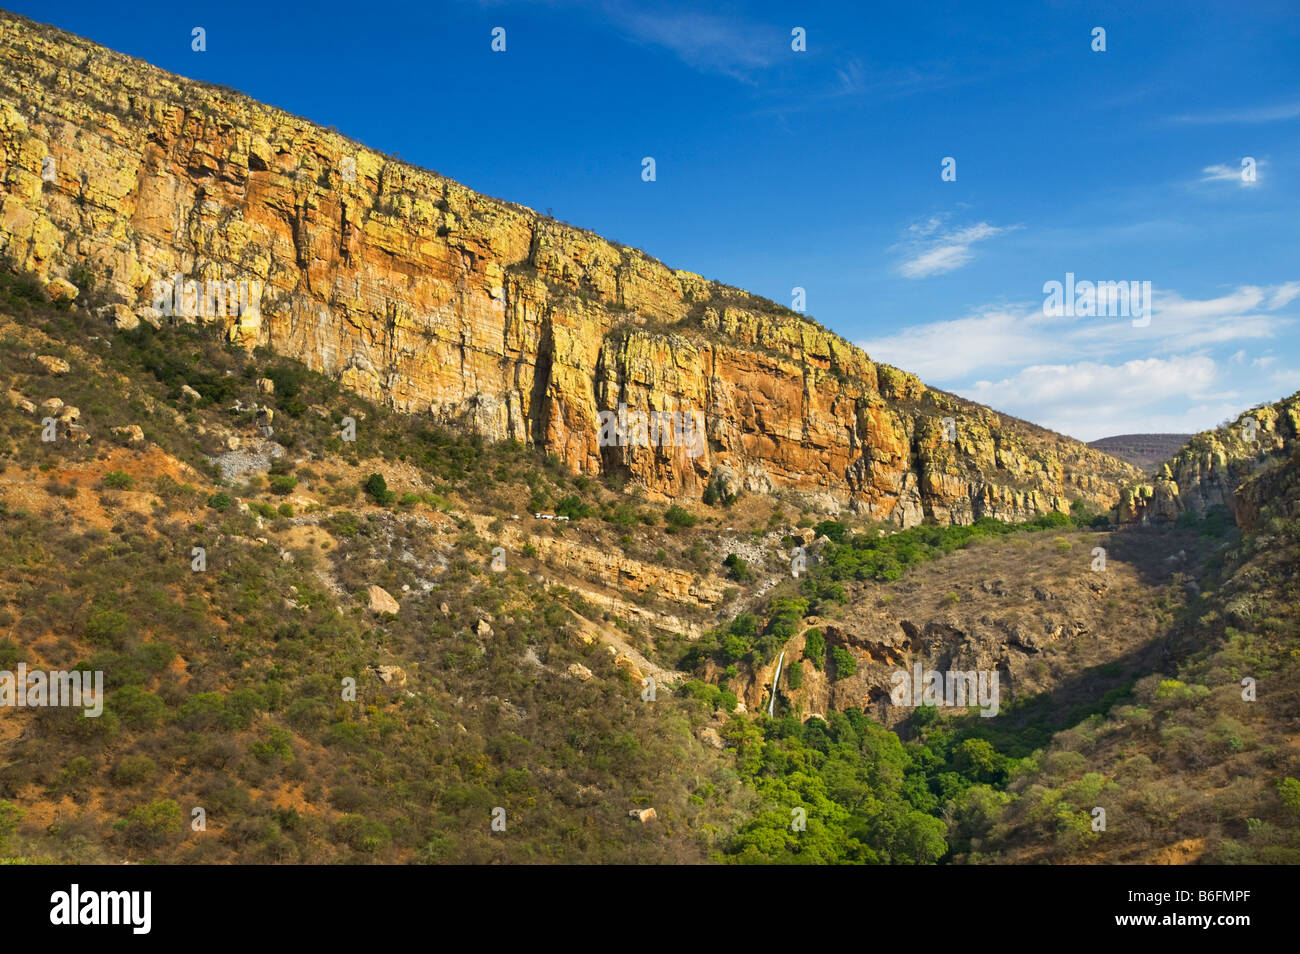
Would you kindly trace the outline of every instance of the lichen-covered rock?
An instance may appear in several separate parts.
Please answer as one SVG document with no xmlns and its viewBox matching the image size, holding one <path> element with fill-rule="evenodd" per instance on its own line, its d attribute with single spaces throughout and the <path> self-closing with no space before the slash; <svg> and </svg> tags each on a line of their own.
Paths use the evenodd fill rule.
<svg viewBox="0 0 1300 954">
<path fill-rule="evenodd" d="M 67 374 L 70 370 L 70 367 L 67 361 L 61 358 L 49 355 L 40 355 L 35 359 L 45 373 L 55 375 Z"/>
<path fill-rule="evenodd" d="M 1240 522 L 1243 503 L 1238 497 L 1244 483 L 1293 453 L 1300 430 L 1300 392 L 1279 402 L 1250 409 L 1227 426 L 1196 434 L 1173 459 L 1164 464 L 1153 480 L 1131 484 L 1122 490 L 1118 514 L 1122 523 L 1173 522 L 1187 511 L 1201 517 L 1214 508 L 1223 507 Z M 1255 486 L 1252 498 L 1244 505 L 1252 512 L 1258 512 L 1262 490 L 1266 483 Z"/>
<path fill-rule="evenodd" d="M 56 277 L 49 280 L 46 286 L 46 294 L 51 302 L 71 301 L 76 299 L 80 293 L 80 289 L 69 281 L 60 277 Z"/>
</svg>

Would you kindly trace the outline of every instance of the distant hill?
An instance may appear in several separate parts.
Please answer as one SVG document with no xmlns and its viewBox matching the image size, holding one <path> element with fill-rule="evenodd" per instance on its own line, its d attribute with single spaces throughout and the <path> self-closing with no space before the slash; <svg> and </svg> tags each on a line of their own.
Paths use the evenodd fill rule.
<svg viewBox="0 0 1300 954">
<path fill-rule="evenodd" d="M 1108 437 L 1089 442 L 1088 447 L 1101 451 L 1146 471 L 1151 471 L 1174 456 L 1193 435 L 1189 434 L 1128 434 Z"/>
</svg>

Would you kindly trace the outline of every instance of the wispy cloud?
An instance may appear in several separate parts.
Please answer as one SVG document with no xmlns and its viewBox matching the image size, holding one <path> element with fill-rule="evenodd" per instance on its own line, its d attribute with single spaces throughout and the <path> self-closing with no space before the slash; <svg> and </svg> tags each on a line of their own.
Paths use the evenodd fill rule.
<svg viewBox="0 0 1300 954">
<path fill-rule="evenodd" d="M 750 82 L 753 73 L 770 66 L 789 51 L 789 29 L 763 25 L 732 16 L 727 17 L 679 9 L 638 10 L 621 3 L 605 5 L 606 12 L 618 29 L 634 40 L 668 49 L 688 65 L 702 71 L 719 73 Z"/>
<path fill-rule="evenodd" d="M 914 238 L 909 241 L 910 249 L 908 259 L 899 265 L 898 271 L 905 277 L 914 279 L 927 277 L 952 271 L 965 265 L 974 257 L 970 246 L 1009 230 L 982 222 L 965 228 L 941 232 L 941 220 L 937 217 L 932 217 L 923 222 L 909 226 L 908 231 Z"/>
<path fill-rule="evenodd" d="M 1248 188 L 1256 184 L 1257 179 L 1251 179 L 1245 178 L 1240 169 L 1235 169 L 1229 165 L 1225 165 L 1221 164 L 1205 166 L 1201 171 L 1201 182 L 1234 182 L 1238 185 Z"/>
<path fill-rule="evenodd" d="M 1188 299 L 1171 290 L 1155 289 L 1152 321 L 1146 327 L 1134 328 L 1128 319 L 1045 316 L 1041 302 L 982 308 L 965 317 L 910 327 L 896 334 L 859 343 L 872 357 L 909 369 L 931 383 L 947 386 L 1016 367 L 1060 363 L 1062 356 L 1096 362 L 1123 360 L 1134 355 L 1166 356 L 1231 342 L 1260 342 L 1277 338 L 1293 321 L 1275 312 L 1300 295 L 1300 281 L 1270 287 L 1244 286 L 1212 299 Z"/>
<path fill-rule="evenodd" d="M 1300 99 L 1294 102 L 1266 107 L 1248 107 L 1181 115 L 1172 117 L 1172 121 L 1180 123 L 1205 124 L 1254 124 L 1289 120 L 1300 117 Z"/>
</svg>

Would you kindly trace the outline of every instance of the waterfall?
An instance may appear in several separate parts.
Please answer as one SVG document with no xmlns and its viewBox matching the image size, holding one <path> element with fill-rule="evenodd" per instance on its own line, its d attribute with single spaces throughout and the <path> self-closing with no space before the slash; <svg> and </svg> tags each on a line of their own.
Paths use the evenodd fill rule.
<svg viewBox="0 0 1300 954">
<path fill-rule="evenodd" d="M 771 718 L 774 714 L 774 707 L 778 682 L 781 671 L 785 650 L 783 649 L 779 658 L 774 677 L 771 698 L 769 704 L 769 715 Z"/>
</svg>

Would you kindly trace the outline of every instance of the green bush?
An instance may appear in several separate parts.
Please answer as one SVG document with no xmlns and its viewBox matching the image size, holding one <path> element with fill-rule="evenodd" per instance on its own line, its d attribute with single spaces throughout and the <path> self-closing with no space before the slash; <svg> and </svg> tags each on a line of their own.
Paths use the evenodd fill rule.
<svg viewBox="0 0 1300 954">
<path fill-rule="evenodd" d="M 112 770 L 112 777 L 115 784 L 124 787 L 133 787 L 151 781 L 155 776 L 157 769 L 155 762 L 143 754 L 123 757 Z"/>
<path fill-rule="evenodd" d="M 1300 819 L 1300 780 L 1289 777 L 1283 777 L 1276 782 L 1278 793 L 1284 808 L 1293 818 Z"/>
<path fill-rule="evenodd" d="M 104 609 L 97 609 L 92 611 L 87 621 L 86 634 L 89 641 L 119 647 L 123 644 L 131 628 L 131 619 L 124 613 L 116 610 Z"/>
<path fill-rule="evenodd" d="M 334 834 L 335 840 L 346 844 L 357 852 L 374 853 L 383 849 L 391 841 L 392 835 L 390 829 L 382 823 L 359 814 L 346 814 L 334 823 Z"/>
<path fill-rule="evenodd" d="M 135 483 L 134 478 L 130 475 L 120 470 L 113 470 L 104 474 L 103 478 L 103 483 L 106 488 L 118 490 L 129 490 Z"/>
<path fill-rule="evenodd" d="M 106 707 L 115 714 L 129 727 L 135 729 L 147 729 L 160 725 L 168 709 L 161 698 L 137 686 L 126 686 L 111 693 L 106 701 Z"/>
<path fill-rule="evenodd" d="M 824 636 L 820 629 L 812 628 L 805 633 L 805 641 L 803 653 L 803 658 L 810 660 L 816 670 L 821 671 L 825 668 L 826 645 Z"/>
<path fill-rule="evenodd" d="M 801 663 L 797 661 L 789 664 L 786 669 L 787 684 L 791 690 L 796 690 L 801 687 L 803 679 L 803 672 Z"/>
<path fill-rule="evenodd" d="M 269 480 L 270 489 L 272 493 L 281 496 L 286 496 L 296 488 L 298 481 L 296 477 L 285 475 L 272 475 Z"/>
<path fill-rule="evenodd" d="M 695 526 L 698 521 L 696 516 L 678 505 L 673 504 L 664 512 L 664 520 L 670 526 L 676 528 L 689 528 Z"/>
<path fill-rule="evenodd" d="M 130 812 L 125 820 L 119 822 L 115 825 L 128 845 L 138 849 L 157 849 L 182 830 L 183 814 L 177 802 L 169 798 L 137 807 Z"/>
<path fill-rule="evenodd" d="M 224 492 L 218 492 L 209 496 L 208 501 L 208 506 L 219 511 L 224 512 L 234 503 L 232 497 Z"/>
<path fill-rule="evenodd" d="M 835 679 L 840 679 L 853 676 L 856 672 L 856 659 L 843 647 L 836 646 L 831 648 L 831 655 L 835 670 Z"/>
<path fill-rule="evenodd" d="M 365 492 L 378 504 L 382 506 L 390 506 L 396 499 L 396 493 L 388 489 L 385 478 L 381 474 L 373 473 L 368 477 L 364 486 Z"/>
<path fill-rule="evenodd" d="M 5 800 L 0 800 L 0 853 L 7 853 L 9 849 L 8 839 L 14 832 L 25 814 L 24 810 Z"/>
<path fill-rule="evenodd" d="M 734 553 L 730 553 L 724 561 L 724 566 L 728 567 L 731 571 L 732 578 L 741 583 L 750 581 L 755 577 L 746 560 Z"/>
<path fill-rule="evenodd" d="M 572 520 L 576 520 L 591 516 L 591 507 L 583 502 L 577 495 L 569 495 L 560 500 L 555 509 L 556 516 L 567 516 Z"/>
</svg>

